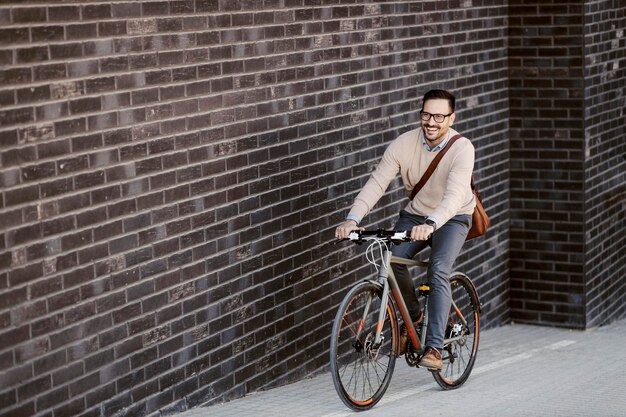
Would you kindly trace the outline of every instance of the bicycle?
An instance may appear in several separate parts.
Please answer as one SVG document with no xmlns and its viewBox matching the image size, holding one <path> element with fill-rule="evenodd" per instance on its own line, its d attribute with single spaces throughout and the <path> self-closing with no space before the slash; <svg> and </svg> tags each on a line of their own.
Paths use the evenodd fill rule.
<svg viewBox="0 0 626 417">
<path fill-rule="evenodd" d="M 396 257 L 391 254 L 391 245 L 410 241 L 410 232 L 377 230 L 373 231 L 353 231 L 347 239 L 358 244 L 369 242 L 366 252 L 367 260 L 376 266 L 378 273 L 376 279 L 366 279 L 356 284 L 347 294 L 341 303 L 333 323 L 330 350 L 330 366 L 334 386 L 341 400 L 350 408 L 356 411 L 363 411 L 371 408 L 380 401 L 390 382 L 398 355 L 400 327 L 398 314 L 407 325 L 408 337 L 405 358 L 408 365 L 416 368 L 423 353 L 428 323 L 428 302 L 429 288 L 427 284 L 421 284 L 418 288 L 424 318 L 418 329 L 414 328 L 391 267 L 393 263 L 424 267 L 428 267 L 428 262 Z M 452 289 L 452 301 L 442 354 L 443 366 L 440 371 L 431 371 L 436 382 L 445 390 L 457 389 L 468 379 L 475 362 L 479 339 L 479 318 L 481 305 L 475 287 L 470 278 L 460 272 L 453 272 L 449 278 Z M 375 250 L 380 250 L 381 264 L 376 263 Z"/>
</svg>

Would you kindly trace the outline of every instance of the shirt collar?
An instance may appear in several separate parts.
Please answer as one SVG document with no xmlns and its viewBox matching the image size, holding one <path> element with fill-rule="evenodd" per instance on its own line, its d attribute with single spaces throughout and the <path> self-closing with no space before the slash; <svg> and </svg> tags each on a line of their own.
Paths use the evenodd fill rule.
<svg viewBox="0 0 626 417">
<path fill-rule="evenodd" d="M 442 149 L 447 143 L 450 137 L 450 131 L 449 129 L 444 140 L 432 149 L 430 147 L 425 140 L 425 138 L 423 132 L 421 137 L 423 148 L 428 152 L 436 152 Z"/>
</svg>

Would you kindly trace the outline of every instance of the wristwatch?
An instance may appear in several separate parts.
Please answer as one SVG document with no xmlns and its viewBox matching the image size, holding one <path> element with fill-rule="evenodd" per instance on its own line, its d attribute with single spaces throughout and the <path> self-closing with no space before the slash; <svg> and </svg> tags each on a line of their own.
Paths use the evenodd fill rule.
<svg viewBox="0 0 626 417">
<path fill-rule="evenodd" d="M 435 222 L 432 220 L 428 219 L 423 223 L 432 227 L 433 227 L 433 232 L 435 231 L 437 227 Z"/>
</svg>

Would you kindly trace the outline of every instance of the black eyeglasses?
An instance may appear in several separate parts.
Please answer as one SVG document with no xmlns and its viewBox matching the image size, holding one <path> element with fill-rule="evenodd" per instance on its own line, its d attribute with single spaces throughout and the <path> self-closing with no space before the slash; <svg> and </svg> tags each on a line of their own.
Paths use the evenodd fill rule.
<svg viewBox="0 0 626 417">
<path fill-rule="evenodd" d="M 427 112 L 421 111 L 420 113 L 420 117 L 422 121 L 429 121 L 431 117 L 433 118 L 436 123 L 441 123 L 446 119 L 444 118 L 448 117 L 453 114 L 453 112 L 448 114 L 432 114 Z"/>
</svg>

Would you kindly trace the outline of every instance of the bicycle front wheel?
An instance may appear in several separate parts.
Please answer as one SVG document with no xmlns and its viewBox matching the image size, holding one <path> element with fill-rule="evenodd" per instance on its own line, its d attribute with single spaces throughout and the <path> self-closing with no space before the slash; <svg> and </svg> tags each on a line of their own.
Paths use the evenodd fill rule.
<svg viewBox="0 0 626 417">
<path fill-rule="evenodd" d="M 381 303 L 382 288 L 373 282 L 363 282 L 358 284 L 346 295 L 339 308 L 332 329 L 330 352 L 330 365 L 333 382 L 340 398 L 349 408 L 359 411 L 371 408 L 381 399 L 389 384 L 393 373 L 396 357 L 395 353 L 398 337 L 395 310 L 390 300 L 385 307 Z M 381 308 L 387 308 L 386 318 L 381 325 L 381 339 L 379 344 L 375 340 L 378 319 Z"/>
<path fill-rule="evenodd" d="M 462 273 L 455 273 L 450 278 L 453 303 L 449 315 L 448 324 L 446 329 L 444 347 L 442 354 L 443 367 L 440 372 L 433 374 L 435 380 L 445 390 L 455 389 L 462 385 L 468 378 L 474 365 L 479 341 L 479 320 L 480 304 L 477 292 L 470 279 Z"/>
</svg>

